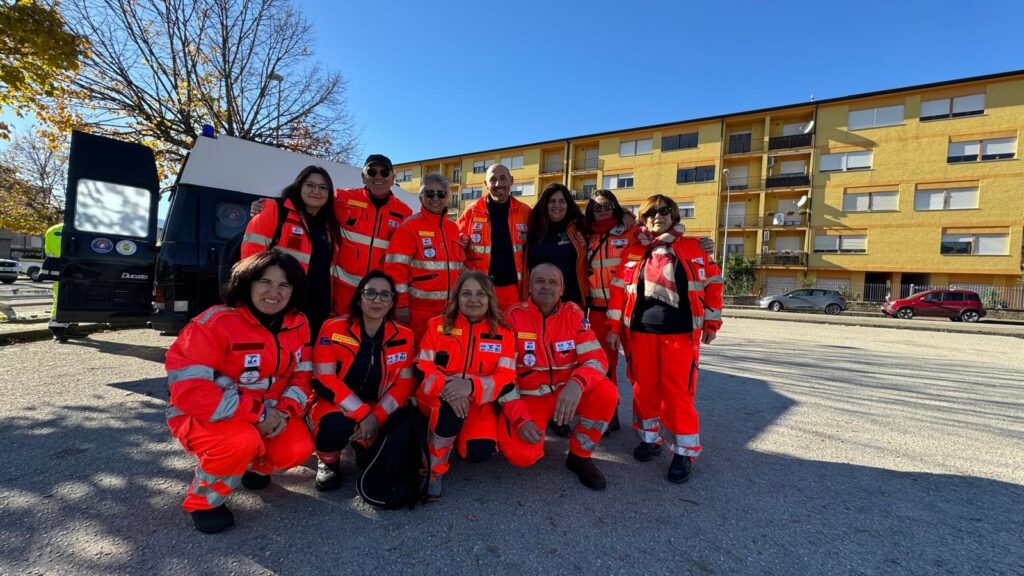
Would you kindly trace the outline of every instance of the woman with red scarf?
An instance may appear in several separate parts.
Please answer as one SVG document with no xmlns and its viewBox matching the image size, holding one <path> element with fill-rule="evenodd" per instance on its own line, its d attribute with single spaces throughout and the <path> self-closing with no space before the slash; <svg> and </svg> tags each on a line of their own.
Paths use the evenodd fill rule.
<svg viewBox="0 0 1024 576">
<path fill-rule="evenodd" d="M 607 344 L 617 350 L 621 338 L 625 340 L 630 380 L 633 385 L 633 427 L 639 432 L 640 442 L 633 452 L 634 458 L 642 462 L 650 461 L 666 444 L 673 454 L 667 478 L 674 483 L 686 482 L 691 472 L 691 462 L 701 451 L 698 416 L 694 404 L 697 382 L 700 345 L 712 343 L 720 326 L 723 282 L 718 267 L 701 248 L 698 240 L 684 237 L 678 207 L 672 199 L 660 194 L 647 198 L 640 206 L 641 221 L 634 240 L 624 252 L 611 290 L 607 316 Z"/>
</svg>

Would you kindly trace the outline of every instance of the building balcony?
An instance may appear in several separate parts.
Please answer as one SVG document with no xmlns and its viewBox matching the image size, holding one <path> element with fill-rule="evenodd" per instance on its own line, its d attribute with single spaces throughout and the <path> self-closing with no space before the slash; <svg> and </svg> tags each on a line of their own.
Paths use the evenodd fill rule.
<svg viewBox="0 0 1024 576">
<path fill-rule="evenodd" d="M 760 266 L 807 266 L 807 253 L 804 251 L 779 251 L 770 250 L 760 256 Z"/>
<path fill-rule="evenodd" d="M 794 148 L 802 148 L 811 146 L 813 138 L 813 133 L 809 134 L 800 134 L 776 137 L 769 138 L 768 150 L 774 150 Z"/>
<path fill-rule="evenodd" d="M 766 178 L 766 188 L 785 188 L 810 187 L 810 176 L 806 174 L 782 174 L 784 175 L 770 176 Z"/>
<path fill-rule="evenodd" d="M 807 227 L 808 214 L 804 211 L 788 211 L 784 212 L 767 212 L 764 221 L 765 227 Z"/>
<path fill-rule="evenodd" d="M 599 158 L 576 158 L 573 163 L 573 172 L 579 173 L 582 172 L 586 172 L 597 171 L 603 169 L 603 160 Z"/>
<path fill-rule="evenodd" d="M 541 165 L 539 174 L 543 175 L 561 174 L 564 170 L 563 164 L 560 161 L 556 163 L 552 162 L 546 163 Z"/>
<path fill-rule="evenodd" d="M 762 154 L 764 151 L 764 145 L 761 140 L 753 141 L 738 140 L 736 141 L 729 141 L 726 146 L 725 156 L 737 156 Z"/>
<path fill-rule="evenodd" d="M 724 228 L 736 229 L 739 228 L 757 228 L 761 226 L 761 218 L 756 215 L 740 215 L 734 214 L 722 218 L 719 225 Z"/>
</svg>

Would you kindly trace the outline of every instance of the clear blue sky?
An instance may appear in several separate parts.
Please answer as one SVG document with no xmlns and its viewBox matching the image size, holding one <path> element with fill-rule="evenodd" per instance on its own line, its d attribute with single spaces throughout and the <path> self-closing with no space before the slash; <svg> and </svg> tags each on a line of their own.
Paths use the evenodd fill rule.
<svg viewBox="0 0 1024 576">
<path fill-rule="evenodd" d="M 361 130 L 362 152 L 386 152 L 396 163 L 585 134 L 807 101 L 812 94 L 820 99 L 1024 68 L 1024 49 L 1021 44 L 1024 3 L 1019 0 L 975 2 L 889 0 L 850 2 L 818 1 L 603 1 L 571 2 L 522 0 L 504 3 L 395 1 L 347 2 L 304 0 L 301 4 L 316 30 L 317 55 L 349 79 L 349 105 Z"/>
</svg>

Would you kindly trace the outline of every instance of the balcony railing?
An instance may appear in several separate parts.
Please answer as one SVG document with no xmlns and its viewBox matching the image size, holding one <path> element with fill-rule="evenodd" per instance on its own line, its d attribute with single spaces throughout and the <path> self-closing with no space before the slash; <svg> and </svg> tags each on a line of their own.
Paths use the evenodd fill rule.
<svg viewBox="0 0 1024 576">
<path fill-rule="evenodd" d="M 808 147 L 812 144 L 813 133 L 811 134 L 802 134 L 783 136 L 770 138 L 768 146 L 769 150 L 785 149 L 792 148 Z"/>
<path fill-rule="evenodd" d="M 759 153 L 764 151 L 764 147 L 763 140 L 759 139 L 755 140 L 732 139 L 727 142 L 726 149 L 726 155 L 732 154 Z"/>
<path fill-rule="evenodd" d="M 552 162 L 546 163 L 542 165 L 540 170 L 540 174 L 544 175 L 549 174 L 555 174 L 563 172 L 563 165 L 560 160 L 559 162 Z"/>
<path fill-rule="evenodd" d="M 766 178 L 766 187 L 770 188 L 787 187 L 785 188 L 810 186 L 810 177 L 806 174 L 791 175 L 783 174 L 784 175 L 770 176 Z"/>
<path fill-rule="evenodd" d="M 806 214 L 798 212 L 788 212 L 777 212 L 765 214 L 764 226 L 785 227 L 802 227 L 806 225 Z"/>
<path fill-rule="evenodd" d="M 576 158 L 573 163 L 573 171 L 594 171 L 602 169 L 603 165 L 603 161 L 599 158 Z"/>
<path fill-rule="evenodd" d="M 760 261 L 760 265 L 765 266 L 806 266 L 807 258 L 807 253 L 803 251 L 774 251 L 770 250 L 761 256 Z"/>
<path fill-rule="evenodd" d="M 757 215 L 742 215 L 734 214 L 723 217 L 720 223 L 722 227 L 734 228 L 751 227 L 760 227 L 761 224 L 760 219 Z"/>
</svg>

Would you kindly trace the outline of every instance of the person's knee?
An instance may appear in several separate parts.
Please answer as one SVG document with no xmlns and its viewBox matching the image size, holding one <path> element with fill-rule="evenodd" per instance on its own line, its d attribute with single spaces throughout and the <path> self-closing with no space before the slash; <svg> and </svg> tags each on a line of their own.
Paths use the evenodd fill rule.
<svg viewBox="0 0 1024 576">
<path fill-rule="evenodd" d="M 457 436 L 464 424 L 464 419 L 456 415 L 452 407 L 447 402 L 442 401 L 439 408 L 438 415 L 435 427 L 433 431 L 435 435 L 444 438 L 449 438 Z"/>
<path fill-rule="evenodd" d="M 487 439 L 469 440 L 466 444 L 466 455 L 465 459 L 470 462 L 477 463 L 485 461 L 492 457 L 496 450 L 496 441 Z"/>
<path fill-rule="evenodd" d="M 318 429 L 315 441 L 315 447 L 318 451 L 327 452 L 335 452 L 344 449 L 355 429 L 355 421 L 348 418 L 340 412 L 332 412 L 323 416 L 318 425 Z"/>
</svg>

